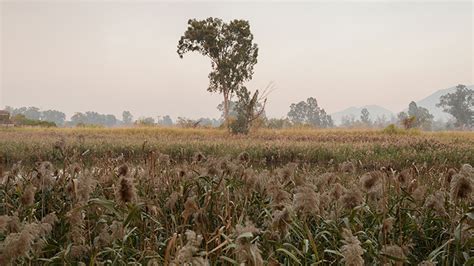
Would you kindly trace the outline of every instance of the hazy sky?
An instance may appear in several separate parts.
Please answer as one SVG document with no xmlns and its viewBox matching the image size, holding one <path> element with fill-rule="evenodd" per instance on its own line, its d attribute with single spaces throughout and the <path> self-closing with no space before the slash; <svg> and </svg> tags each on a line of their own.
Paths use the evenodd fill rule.
<svg viewBox="0 0 474 266">
<path fill-rule="evenodd" d="M 252 89 L 263 88 L 272 80 L 277 88 L 269 95 L 267 113 L 273 117 L 285 117 L 291 103 L 313 96 L 330 113 L 352 106 L 378 104 L 397 112 L 406 107 L 411 100 L 419 100 L 437 90 L 457 85 L 474 83 L 473 24 L 473 2 L 334 2 L 296 3 L 248 2 L 244 3 L 101 1 L 33 1 L 5 1 L 0 4 L 1 10 L 0 106 L 37 106 L 43 109 L 58 109 L 66 112 L 69 116 L 75 112 L 92 110 L 120 116 L 122 110 L 130 110 L 136 117 L 166 115 L 192 117 L 219 117 L 216 107 L 221 100 L 221 95 L 206 92 L 211 61 L 198 54 L 188 54 L 181 60 L 176 52 L 177 41 L 186 29 L 188 18 L 220 17 L 227 21 L 235 18 L 249 20 L 255 41 L 259 46 L 259 56 L 253 80 L 247 86 Z"/>
</svg>

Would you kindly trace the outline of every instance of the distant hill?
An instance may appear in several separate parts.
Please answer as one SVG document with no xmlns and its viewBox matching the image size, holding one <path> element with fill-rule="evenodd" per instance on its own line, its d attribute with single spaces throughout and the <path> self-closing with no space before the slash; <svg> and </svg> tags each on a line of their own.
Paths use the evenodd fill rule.
<svg viewBox="0 0 474 266">
<path fill-rule="evenodd" d="M 452 118 L 453 117 L 449 114 L 444 112 L 441 108 L 435 106 L 440 102 L 440 97 L 446 94 L 454 92 L 456 90 L 456 86 L 445 89 L 443 89 L 439 90 L 425 98 L 418 101 L 416 101 L 417 105 L 428 109 L 431 114 L 433 115 L 435 120 L 442 119 L 440 120 L 446 121 Z M 467 88 L 474 89 L 474 85 L 471 85 L 466 87 L 469 87 Z"/>
<path fill-rule="evenodd" d="M 335 124 L 336 125 L 340 125 L 343 117 L 346 116 L 353 116 L 357 119 L 360 119 L 361 111 L 363 108 L 367 108 L 370 114 L 370 119 L 373 120 L 384 115 L 388 119 L 390 119 L 392 115 L 396 115 L 393 112 L 383 107 L 376 105 L 366 105 L 368 106 L 356 107 L 350 107 L 341 111 L 330 114 Z"/>
<path fill-rule="evenodd" d="M 343 117 L 346 116 L 353 116 L 357 119 L 360 119 L 361 111 L 363 108 L 367 108 L 370 114 L 370 118 L 374 121 L 377 117 L 385 115 L 386 119 L 390 119 L 392 115 L 397 116 L 398 112 L 394 113 L 386 108 L 376 105 L 366 105 L 368 106 L 356 107 L 350 107 L 341 111 L 333 113 L 331 115 L 335 124 L 336 125 L 340 125 Z M 442 89 L 437 91 L 430 95 L 420 100 L 416 101 L 417 105 L 428 109 L 431 114 L 433 115 L 435 120 L 442 120 L 445 122 L 453 117 L 450 114 L 446 113 L 440 108 L 435 106 L 440 102 L 440 97 L 446 94 L 454 92 L 456 90 L 456 86 L 445 89 Z M 468 88 L 470 89 L 474 89 L 474 85 L 469 85 Z M 406 109 L 401 111 L 407 111 L 407 107 Z"/>
</svg>

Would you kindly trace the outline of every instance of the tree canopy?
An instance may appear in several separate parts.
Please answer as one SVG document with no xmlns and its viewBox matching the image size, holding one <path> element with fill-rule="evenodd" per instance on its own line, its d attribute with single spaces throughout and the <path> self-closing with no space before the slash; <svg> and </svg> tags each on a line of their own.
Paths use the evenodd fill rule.
<svg viewBox="0 0 474 266">
<path fill-rule="evenodd" d="M 258 90 L 251 94 L 251 92 L 246 89 L 244 89 L 237 91 L 238 100 L 235 105 L 236 117 L 235 122 L 231 124 L 231 129 L 233 133 L 238 133 L 247 134 L 249 131 L 253 121 L 264 116 L 264 112 L 265 108 L 266 100 L 265 96 L 259 97 L 259 92 Z"/>
<path fill-rule="evenodd" d="M 456 91 L 452 93 L 449 93 L 440 97 L 440 101 L 436 106 L 443 108 L 443 111 L 448 113 L 452 115 L 456 120 L 456 126 L 463 127 L 461 126 L 466 126 L 470 127 L 474 126 L 474 90 L 468 88 L 464 85 L 461 84 L 456 87 Z"/>
<path fill-rule="evenodd" d="M 430 130 L 431 128 L 434 116 L 430 114 L 428 109 L 417 105 L 413 100 L 409 105 L 407 112 L 402 112 L 398 115 L 399 121 L 403 124 L 405 128 L 411 128 L 413 127 L 422 128 L 426 130 Z"/>
<path fill-rule="evenodd" d="M 333 121 L 331 116 L 326 113 L 325 110 L 319 107 L 316 99 L 310 96 L 306 101 L 302 101 L 298 103 L 291 104 L 289 113 L 288 114 L 288 118 L 295 124 L 305 124 L 318 127 L 333 127 Z"/>
<path fill-rule="evenodd" d="M 122 114 L 122 120 L 123 124 L 128 125 L 134 124 L 133 123 L 133 116 L 130 111 L 123 111 Z"/>
</svg>

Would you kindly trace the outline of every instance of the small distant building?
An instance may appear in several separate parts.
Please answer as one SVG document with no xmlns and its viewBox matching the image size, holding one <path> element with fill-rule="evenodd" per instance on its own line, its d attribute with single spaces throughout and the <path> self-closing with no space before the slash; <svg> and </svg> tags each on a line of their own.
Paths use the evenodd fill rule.
<svg viewBox="0 0 474 266">
<path fill-rule="evenodd" d="M 9 112 L 4 110 L 0 110 L 0 126 L 13 126 L 13 122 L 10 119 L 10 114 Z"/>
</svg>

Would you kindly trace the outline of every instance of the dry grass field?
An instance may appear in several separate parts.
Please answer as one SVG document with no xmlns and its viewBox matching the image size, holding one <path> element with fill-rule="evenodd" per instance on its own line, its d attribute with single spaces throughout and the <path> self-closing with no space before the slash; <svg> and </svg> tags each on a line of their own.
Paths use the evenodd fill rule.
<svg viewBox="0 0 474 266">
<path fill-rule="evenodd" d="M 0 131 L 0 265 L 19 264 L 37 265 L 48 264 L 116 265 L 135 264 L 158 265 L 283 265 L 337 264 L 355 265 L 374 264 L 401 265 L 410 264 L 433 265 L 448 265 L 472 264 L 474 253 L 474 134 L 469 132 L 451 132 L 427 133 L 418 131 L 332 130 L 295 129 L 274 131 L 260 130 L 247 136 L 233 136 L 222 130 L 211 129 L 141 128 L 114 129 L 86 128 L 65 129 L 5 128 Z"/>
</svg>

